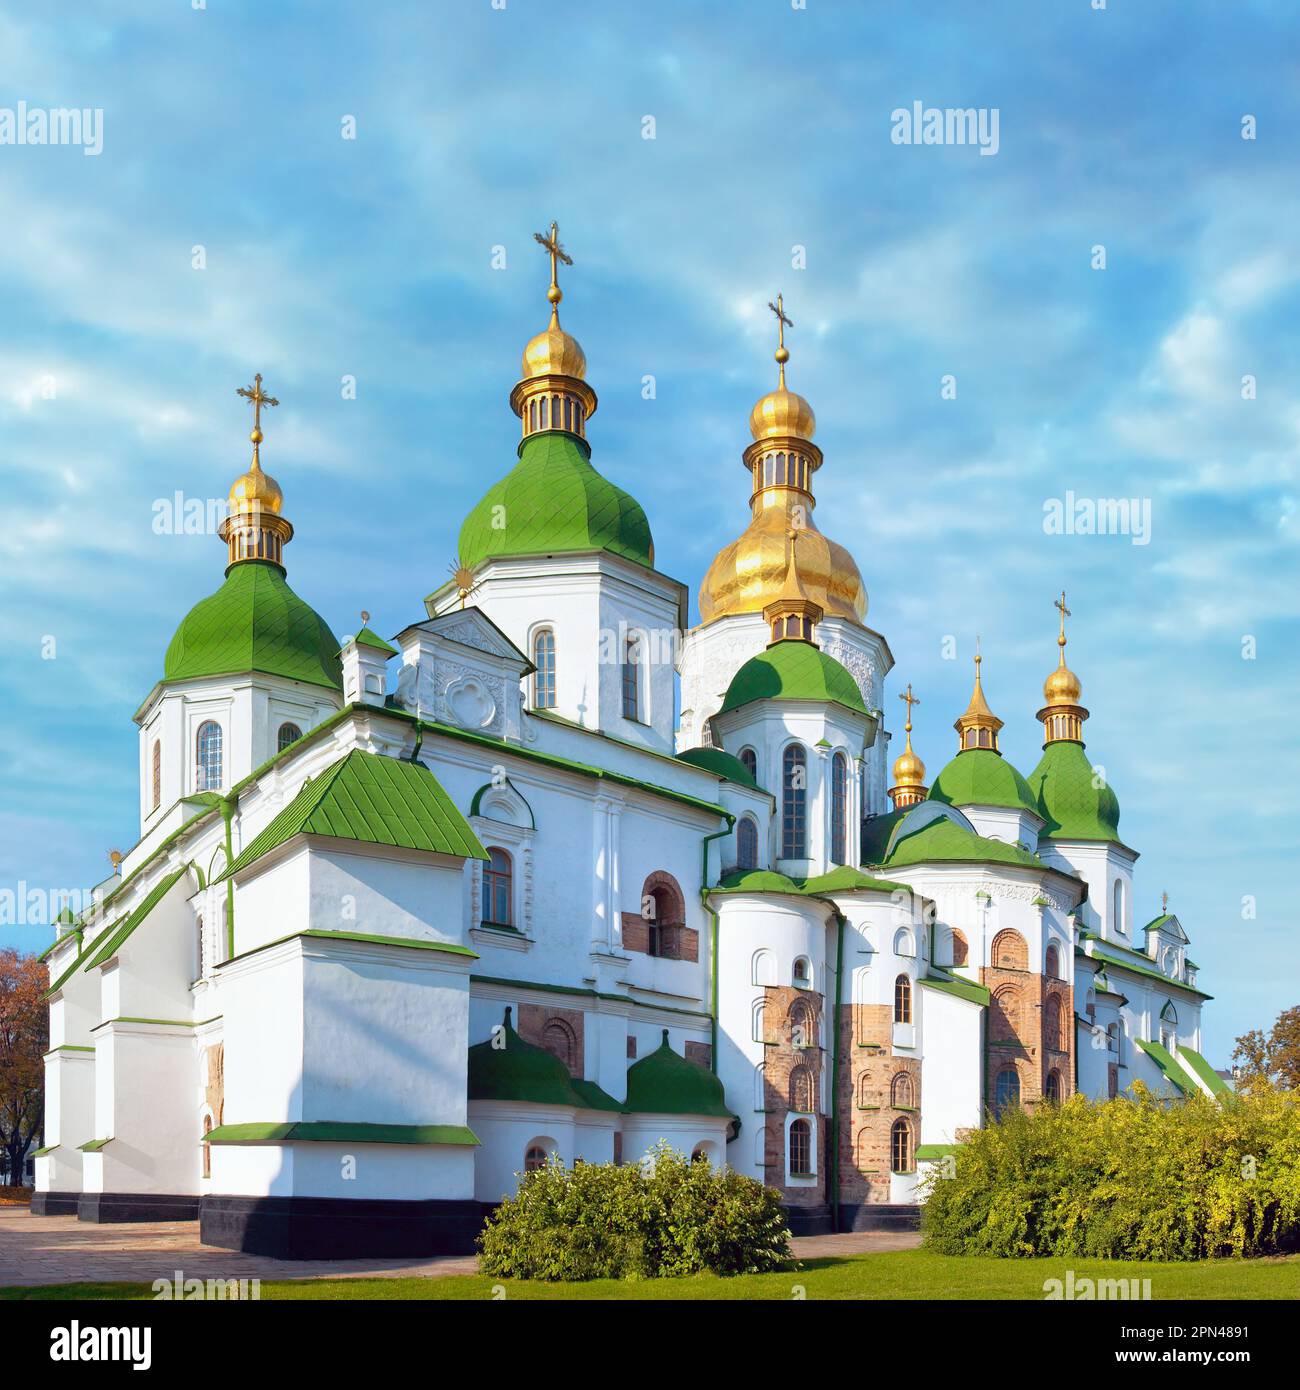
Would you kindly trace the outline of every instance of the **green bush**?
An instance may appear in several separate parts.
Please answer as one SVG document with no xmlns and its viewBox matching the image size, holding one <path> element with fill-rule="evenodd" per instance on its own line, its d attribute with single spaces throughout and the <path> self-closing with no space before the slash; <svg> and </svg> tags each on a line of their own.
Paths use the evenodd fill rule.
<svg viewBox="0 0 1300 1390">
<path fill-rule="evenodd" d="M 665 1144 L 659 1144 L 647 1165 L 593 1165 L 579 1162 L 569 1171 L 555 1158 L 545 1167 L 523 1177 L 516 1195 L 491 1214 L 479 1239 L 481 1272 L 491 1276 L 557 1281 L 678 1276 L 707 1271 L 723 1275 L 769 1272 L 789 1257 L 789 1237 L 778 1193 L 754 1179 L 701 1162 L 690 1162 Z"/>
<path fill-rule="evenodd" d="M 951 1177 L 936 1169 L 927 1182 L 923 1224 L 927 1247 L 937 1253 L 1021 1257 L 1053 1255 L 1160 1260 L 1280 1254 L 1300 1249 L 1300 1095 L 1278 1092 L 1232 1098 L 1222 1103 L 1200 1096 L 1170 1106 L 1137 1087 L 1133 1098 L 1097 1103 L 1076 1095 L 1059 1106 L 1044 1106 L 1032 1116 L 1016 1109 L 972 1136 L 959 1148 Z"/>
</svg>

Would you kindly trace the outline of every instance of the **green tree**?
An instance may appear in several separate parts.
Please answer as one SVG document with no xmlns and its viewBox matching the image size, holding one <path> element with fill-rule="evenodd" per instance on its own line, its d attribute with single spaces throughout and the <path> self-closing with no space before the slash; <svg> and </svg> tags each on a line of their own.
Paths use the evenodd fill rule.
<svg viewBox="0 0 1300 1390">
<path fill-rule="evenodd" d="M 1257 1028 L 1239 1037 L 1232 1058 L 1236 1072 L 1238 1089 L 1252 1091 L 1273 1087 L 1289 1091 L 1300 1091 L 1300 1005 L 1281 1012 L 1268 1034 Z"/>
</svg>

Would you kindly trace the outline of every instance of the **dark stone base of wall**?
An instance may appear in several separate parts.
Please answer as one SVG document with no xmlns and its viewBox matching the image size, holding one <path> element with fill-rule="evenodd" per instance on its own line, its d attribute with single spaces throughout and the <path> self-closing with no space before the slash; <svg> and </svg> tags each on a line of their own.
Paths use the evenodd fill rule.
<svg viewBox="0 0 1300 1390">
<path fill-rule="evenodd" d="M 882 1204 L 864 1203 L 855 1205 L 841 1204 L 839 1211 L 839 1230 L 846 1232 L 861 1232 L 880 1231 L 903 1232 L 920 1230 L 921 1206 L 913 1204 Z"/>
<path fill-rule="evenodd" d="M 249 1197 L 216 1195 L 203 1197 L 200 1206 L 200 1239 L 204 1244 L 281 1258 L 302 1260 L 386 1257 L 422 1257 L 472 1254 L 487 1209 L 476 1201 L 428 1200 L 423 1201 L 343 1199 L 300 1197 Z"/>
<path fill-rule="evenodd" d="M 77 1215 L 80 1194 L 76 1192 L 45 1191 L 33 1193 L 29 1208 L 34 1216 Z"/>
<path fill-rule="evenodd" d="M 81 1193 L 78 1198 L 76 1212 L 80 1220 L 95 1223 L 110 1223 L 192 1221 L 198 1217 L 200 1198 L 196 1195 L 144 1193 L 110 1193 Z"/>
<path fill-rule="evenodd" d="M 783 1208 L 789 1230 L 793 1236 L 830 1235 L 833 1231 L 830 1206 L 825 1205 L 815 1206 L 787 1206 Z"/>
</svg>

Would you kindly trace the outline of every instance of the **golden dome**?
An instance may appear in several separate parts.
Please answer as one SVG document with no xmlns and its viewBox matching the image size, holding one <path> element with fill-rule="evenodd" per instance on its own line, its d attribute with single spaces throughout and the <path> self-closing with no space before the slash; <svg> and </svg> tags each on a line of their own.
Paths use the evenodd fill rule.
<svg viewBox="0 0 1300 1390">
<path fill-rule="evenodd" d="M 1081 699 L 1081 684 L 1078 677 L 1065 665 L 1062 651 L 1061 663 L 1049 676 L 1044 683 L 1044 697 L 1046 705 L 1078 705 Z"/>
<path fill-rule="evenodd" d="M 585 378 L 586 363 L 585 354 L 576 339 L 559 326 L 558 315 L 553 311 L 551 321 L 547 328 L 529 341 L 524 350 L 522 360 L 522 378 L 527 379 L 548 375 L 562 375 L 581 379 Z"/>
<path fill-rule="evenodd" d="M 1070 615 L 1063 591 L 1054 604 L 1060 614 L 1060 624 L 1057 642 L 1059 651 L 1058 665 L 1044 681 L 1044 707 L 1037 712 L 1037 717 L 1044 725 L 1045 745 L 1059 741 L 1083 742 L 1082 724 L 1088 717 L 1088 711 L 1081 706 L 1081 682 L 1075 673 L 1068 668 L 1065 662 L 1065 618 Z"/>
<path fill-rule="evenodd" d="M 790 436 L 811 440 L 814 436 L 816 427 L 815 414 L 809 402 L 802 396 L 785 388 L 782 372 L 782 384 L 775 390 L 765 395 L 756 403 L 751 412 L 749 426 L 754 440 Z"/>
<path fill-rule="evenodd" d="M 977 648 L 975 656 L 975 681 L 968 707 L 954 723 L 954 729 L 959 733 L 959 751 L 971 748 L 984 748 L 999 752 L 998 733 L 1004 723 L 991 710 L 983 692 L 981 674 L 982 656 L 979 650 L 977 638 Z"/>
<path fill-rule="evenodd" d="M 736 613 L 759 613 L 782 596 L 786 583 L 788 560 L 787 535 L 795 521 L 791 511 L 800 503 L 798 495 L 775 490 L 756 499 L 756 514 L 740 537 L 719 552 L 708 569 L 699 589 L 699 607 L 702 623 Z M 805 497 L 800 531 L 798 576 L 805 595 L 823 609 L 824 616 L 863 621 L 867 610 L 867 595 L 863 579 L 851 554 L 842 546 L 820 534 L 808 512 Z M 761 505 L 770 496 L 773 505 Z"/>
<path fill-rule="evenodd" d="M 283 494 L 279 484 L 261 468 L 256 449 L 250 469 L 238 477 L 232 485 L 229 494 L 229 505 L 232 513 L 241 513 L 257 510 L 279 515 L 283 505 Z M 251 436 L 256 447 L 262 439 L 261 430 L 254 430 Z"/>
<path fill-rule="evenodd" d="M 926 771 L 923 761 L 911 748 L 910 735 L 904 752 L 893 763 L 893 776 L 896 786 L 923 784 Z"/>
</svg>

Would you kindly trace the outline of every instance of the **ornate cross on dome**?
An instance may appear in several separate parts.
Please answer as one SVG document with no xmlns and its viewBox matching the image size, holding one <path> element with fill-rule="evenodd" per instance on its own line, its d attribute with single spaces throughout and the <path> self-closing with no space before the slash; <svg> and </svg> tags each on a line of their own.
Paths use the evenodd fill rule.
<svg viewBox="0 0 1300 1390">
<path fill-rule="evenodd" d="M 912 687 L 910 682 L 905 692 L 899 693 L 899 698 L 907 703 L 907 713 L 905 727 L 906 732 L 910 733 L 912 726 L 911 714 L 913 706 L 920 703 L 919 698 L 914 696 L 912 692 Z"/>
<path fill-rule="evenodd" d="M 558 239 L 558 225 L 553 221 L 550 226 L 549 234 L 534 233 L 534 238 L 550 255 L 551 283 L 548 293 L 548 300 L 553 304 L 553 313 L 557 313 L 557 306 L 563 296 L 558 286 L 558 270 L 557 263 L 561 262 L 568 266 L 573 265 L 573 260 L 565 251 Z"/>
<path fill-rule="evenodd" d="M 775 357 L 780 369 L 780 385 L 784 388 L 785 381 L 784 374 L 786 362 L 789 358 L 789 353 L 784 344 L 784 327 L 794 327 L 792 322 L 784 312 L 782 295 L 778 294 L 775 302 L 769 301 L 768 306 L 778 320 L 778 347 Z"/>
<path fill-rule="evenodd" d="M 265 394 L 262 389 L 263 376 L 259 372 L 254 379 L 253 387 L 237 388 L 237 394 L 246 399 L 254 406 L 255 414 L 254 434 L 260 435 L 260 411 L 263 405 L 275 407 L 279 404 L 278 399 Z M 255 439 L 255 444 L 261 440 Z"/>
<path fill-rule="evenodd" d="M 1061 661 L 1064 665 L 1063 649 L 1066 644 L 1065 629 L 1065 618 L 1072 615 L 1065 602 L 1066 597 L 1064 589 L 1058 600 L 1054 601 L 1054 605 L 1060 612 L 1060 632 L 1058 638 L 1058 645 L 1061 649 Z"/>
</svg>

